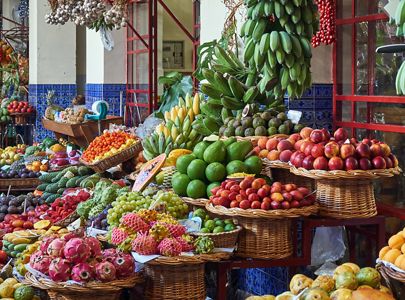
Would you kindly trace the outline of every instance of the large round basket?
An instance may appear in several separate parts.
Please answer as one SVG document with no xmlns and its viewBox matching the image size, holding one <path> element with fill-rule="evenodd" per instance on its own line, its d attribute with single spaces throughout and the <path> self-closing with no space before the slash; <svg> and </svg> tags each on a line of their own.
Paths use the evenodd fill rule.
<svg viewBox="0 0 405 300">
<path fill-rule="evenodd" d="M 197 199 L 186 197 L 182 197 L 183 201 L 192 209 L 194 208 L 198 208 L 205 207 L 209 200 L 205 198 L 197 198 Z"/>
<path fill-rule="evenodd" d="M 110 157 L 97 161 L 93 163 L 90 163 L 80 158 L 80 162 L 86 166 L 90 167 L 91 168 L 96 172 L 98 173 L 102 173 L 107 170 L 138 155 L 141 150 L 142 152 L 142 145 L 140 141 L 138 141 L 134 143 L 134 144 L 127 148 Z"/>
<path fill-rule="evenodd" d="M 38 278 L 29 272 L 27 272 L 23 283 L 47 291 L 48 295 L 51 300 L 66 300 L 89 299 L 96 298 L 102 300 L 116 300 L 120 299 L 122 289 L 127 288 L 131 288 L 144 280 L 142 278 L 138 273 L 128 279 L 111 281 L 107 283 L 96 282 L 88 283 L 84 285 L 75 285 L 55 282 L 45 278 Z"/>
<path fill-rule="evenodd" d="M 268 136 L 250 136 L 246 137 L 236 136 L 236 139 L 239 141 L 247 140 L 252 142 L 252 143 L 255 147 L 258 143 L 259 139 L 264 138 L 276 138 L 285 139 L 289 137 L 288 135 L 282 134 L 274 134 L 276 135 Z"/>
<path fill-rule="evenodd" d="M 206 299 L 205 277 L 205 262 L 216 261 L 229 258 L 231 254 L 222 252 L 212 254 L 189 256 L 167 257 L 160 257 L 147 263 L 145 267 L 146 285 L 146 289 L 145 298 L 149 300 L 161 299 L 180 300 L 188 299 L 197 300 L 202 300 Z"/>
<path fill-rule="evenodd" d="M 238 208 L 233 208 L 229 209 L 222 206 L 214 206 L 210 202 L 206 207 L 209 212 L 218 215 L 225 215 L 237 219 L 238 224 L 244 228 L 239 235 L 238 245 L 236 255 L 241 257 L 265 259 L 278 259 L 288 257 L 292 255 L 293 251 L 291 232 L 291 218 L 310 215 L 316 213 L 318 209 L 316 205 L 303 208 L 284 210 L 273 210 L 249 209 L 245 210 Z"/>
<path fill-rule="evenodd" d="M 397 299 L 403 299 L 403 298 L 405 294 L 405 272 L 403 271 L 397 270 L 390 266 L 385 263 L 385 262 L 377 260 L 378 264 L 377 262 L 376 268 L 379 272 L 383 278 L 387 287 L 389 287 L 393 294 L 396 300 Z"/>
<path fill-rule="evenodd" d="M 239 234 L 242 230 L 242 226 L 236 226 L 238 227 L 234 230 L 226 232 L 216 233 L 191 232 L 190 235 L 197 237 L 203 236 L 211 238 L 214 243 L 215 248 L 234 248 L 237 243 Z"/>
<path fill-rule="evenodd" d="M 280 161 L 271 161 L 266 158 L 262 160 L 264 168 L 271 168 L 271 176 L 274 181 L 285 183 L 293 183 L 297 185 L 297 186 L 306 187 L 311 190 L 315 190 L 315 181 L 314 179 L 302 176 L 298 176 L 291 172 L 290 171 L 291 165 L 288 163 Z"/>
<path fill-rule="evenodd" d="M 347 171 L 331 171 L 309 170 L 299 168 L 291 167 L 291 171 L 296 175 L 314 179 L 316 182 L 317 200 L 320 205 L 320 215 L 328 217 L 343 219 L 352 218 L 368 218 L 376 215 L 377 211 L 374 194 L 373 180 L 382 177 L 391 177 L 398 174 L 401 170 L 398 168 L 365 171 L 361 170 Z"/>
</svg>

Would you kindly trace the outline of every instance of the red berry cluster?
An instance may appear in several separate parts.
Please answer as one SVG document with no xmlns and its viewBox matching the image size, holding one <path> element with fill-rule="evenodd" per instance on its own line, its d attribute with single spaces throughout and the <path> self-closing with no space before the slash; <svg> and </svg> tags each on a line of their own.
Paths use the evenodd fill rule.
<svg viewBox="0 0 405 300">
<path fill-rule="evenodd" d="M 317 4 L 320 17 L 319 24 L 319 29 L 317 33 L 313 36 L 311 42 L 313 47 L 317 47 L 322 43 L 327 45 L 331 44 L 335 42 L 336 34 L 336 23 L 335 25 L 336 17 L 336 9 L 334 0 L 315 0 L 316 5 Z"/>
</svg>

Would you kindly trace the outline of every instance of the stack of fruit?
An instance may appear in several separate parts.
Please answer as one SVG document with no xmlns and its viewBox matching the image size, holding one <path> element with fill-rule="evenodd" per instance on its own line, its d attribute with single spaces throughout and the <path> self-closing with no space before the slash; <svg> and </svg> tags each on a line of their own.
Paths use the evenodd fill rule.
<svg viewBox="0 0 405 300">
<path fill-rule="evenodd" d="M 38 170 L 38 172 L 31 171 L 27 168 L 25 168 L 18 172 L 17 172 L 11 169 L 5 170 L 0 170 L 0 179 L 4 179 L 23 178 L 21 179 L 35 178 L 39 177 L 41 174 Z"/>
<path fill-rule="evenodd" d="M 41 211 L 40 204 L 40 200 L 38 196 L 36 196 L 32 193 L 28 193 L 27 195 L 23 195 L 17 196 L 10 195 L 6 196 L 5 194 L 0 195 L 0 222 L 4 220 L 7 214 L 13 214 L 20 215 L 22 219 L 29 217 L 30 221 L 36 221 L 30 219 L 33 217 L 40 217 L 38 215 Z"/>
<path fill-rule="evenodd" d="M 201 140 L 201 136 L 198 131 L 198 128 L 194 128 L 194 121 L 200 113 L 200 98 L 199 94 L 195 94 L 193 99 L 189 94 L 185 99 L 179 98 L 178 104 L 170 109 L 172 110 L 164 112 L 164 122 L 157 126 L 155 131 L 149 136 L 144 138 L 142 142 L 143 148 L 143 155 L 146 160 L 150 160 L 162 153 L 166 153 L 167 156 L 174 149 L 193 149 L 194 145 Z"/>
<path fill-rule="evenodd" d="M 41 160 L 43 161 L 37 160 L 31 162 L 26 164 L 26 166 L 27 170 L 35 172 L 41 172 L 39 171 L 46 172 L 49 170 L 49 164 L 47 160 Z"/>
<path fill-rule="evenodd" d="M 49 156 L 51 157 L 50 162 L 49 160 L 52 169 L 53 169 L 70 165 L 74 165 L 79 163 L 79 160 L 81 155 L 79 151 L 77 150 L 73 150 L 68 153 L 65 151 L 59 151 Z"/>
<path fill-rule="evenodd" d="M 94 163 L 100 160 L 108 158 L 130 147 L 136 143 L 137 139 L 136 137 L 129 133 L 120 130 L 118 131 L 105 131 L 102 135 L 97 137 L 92 141 L 88 147 L 83 153 L 82 158 L 85 162 L 90 163 Z"/>
<path fill-rule="evenodd" d="M 10 114 L 16 114 L 27 113 L 29 114 L 34 112 L 34 108 L 26 101 L 19 101 L 15 100 L 8 104 L 7 109 Z"/>
<path fill-rule="evenodd" d="M 232 231 L 236 229 L 236 225 L 232 219 L 229 219 L 223 220 L 219 218 L 214 218 L 212 219 L 204 209 L 200 208 L 194 211 L 192 215 L 193 217 L 197 217 L 201 218 L 202 222 L 202 224 L 200 232 L 205 233 L 216 233 L 227 232 Z"/>
<path fill-rule="evenodd" d="M 0 108 L 0 124 L 3 123 L 7 123 L 12 121 L 10 120 L 12 120 L 8 111 L 7 108 Z"/>
<path fill-rule="evenodd" d="M 262 161 L 256 156 L 247 156 L 252 150 L 254 145 L 249 141 L 236 141 L 235 137 L 224 141 L 219 140 L 215 142 L 211 142 L 203 141 L 196 145 L 191 154 L 181 156 L 177 159 L 176 166 L 178 173 L 174 174 L 172 180 L 172 185 L 175 192 L 181 196 L 187 196 L 194 199 L 201 198 L 207 198 L 210 194 L 211 189 L 217 186 L 229 175 L 236 173 L 241 173 L 260 174 L 262 169 Z"/>
<path fill-rule="evenodd" d="M 21 230 L 17 232 L 9 233 L 5 234 L 3 238 L 3 248 L 2 250 L 6 252 L 9 257 L 15 258 L 20 257 L 25 250 L 38 239 L 38 235 L 33 231 L 29 231 Z"/>
<path fill-rule="evenodd" d="M 41 241 L 37 240 L 32 244 L 28 245 L 24 251 L 19 255 L 15 261 L 14 265 L 18 273 L 23 276 L 25 275 L 27 271 L 25 267 L 25 264 L 29 263 L 30 258 L 33 253 L 37 251 L 41 243 Z"/>
<path fill-rule="evenodd" d="M 284 162 L 289 162 L 297 168 L 301 167 L 308 170 L 347 170 L 345 171 L 356 170 L 387 169 L 397 167 L 398 161 L 388 145 L 378 140 L 363 139 L 362 141 L 358 141 L 354 138 L 348 139 L 348 134 L 346 130 L 342 128 L 337 129 L 334 133 L 332 138 L 330 133 L 325 129 L 313 129 L 306 127 L 301 130 L 299 134 L 293 134 L 287 139 L 282 139 L 272 138 L 259 140 L 258 147 L 254 150 L 258 152 L 260 157 L 266 157 L 270 160 L 280 160 Z"/>
<path fill-rule="evenodd" d="M 297 208 L 313 205 L 315 202 L 315 195 L 310 193 L 310 191 L 305 187 L 298 187 L 294 184 L 286 184 L 284 185 L 279 182 L 274 182 L 271 186 L 262 178 L 255 178 L 251 176 L 246 176 L 240 183 L 234 180 L 226 180 L 219 186 L 212 189 L 211 191 L 213 195 L 209 198 L 213 205 L 223 206 L 228 208 L 255 209 L 271 210 Z"/>
<path fill-rule="evenodd" d="M 253 114 L 253 116 L 244 116 L 230 117 L 225 120 L 223 125 L 219 131 L 220 135 L 228 136 L 269 136 L 277 134 L 289 134 L 299 132 L 304 126 L 300 124 L 293 124 L 291 120 L 288 119 L 285 113 L 270 109 L 262 112 Z"/>
<path fill-rule="evenodd" d="M 31 255 L 29 263 L 30 267 L 50 277 L 53 281 L 60 282 L 71 280 L 78 282 L 84 283 L 96 280 L 103 282 L 110 282 L 115 280 L 128 278 L 134 274 L 135 263 L 132 257 L 127 254 L 117 252 L 113 249 L 110 249 L 102 251 L 100 242 L 96 238 L 90 237 L 81 237 L 74 234 L 68 234 L 61 238 L 49 238 L 41 242 L 40 249 Z"/>
<path fill-rule="evenodd" d="M 34 295 L 34 289 L 30 286 L 19 283 L 16 279 L 11 277 L 3 281 L 0 285 L 0 296 L 2 299 L 27 300 L 40 300 L 39 296 Z"/>
<path fill-rule="evenodd" d="M 120 226 L 112 228 L 111 233 L 110 242 L 125 251 L 133 251 L 141 255 L 152 255 L 159 254 L 165 256 L 178 256 L 182 252 L 186 252 L 194 250 L 198 253 L 210 253 L 213 249 L 213 242 L 206 238 L 201 242 L 202 239 L 195 240 L 190 236 L 186 234 L 186 228 L 170 215 L 163 213 L 159 213 L 154 210 L 141 210 L 136 213 L 128 213 L 121 218 Z"/>
<path fill-rule="evenodd" d="M 289 283 L 290 291 L 282 293 L 276 297 L 268 295 L 267 298 L 256 296 L 247 299 L 252 300 L 266 299 L 283 300 L 291 300 L 295 299 L 302 300 L 311 300 L 315 299 L 324 300 L 339 300 L 344 299 L 361 300 L 365 299 L 374 300 L 394 300 L 391 291 L 380 283 L 381 277 L 377 270 L 373 268 L 367 267 L 360 269 L 355 263 L 344 263 L 336 268 L 332 275 L 320 275 L 314 280 L 304 275 L 300 274 L 295 274 Z"/>
<path fill-rule="evenodd" d="M 10 147 L 10 146 L 3 149 L 0 148 L 0 167 L 4 166 L 5 165 L 12 165 L 13 163 L 22 159 L 23 149 L 24 149 L 22 146 L 18 147 Z"/>
<path fill-rule="evenodd" d="M 391 237 L 388 241 L 388 245 L 382 248 L 379 253 L 379 259 L 389 263 L 393 264 L 400 269 L 405 271 L 405 227 L 404 229 Z"/>
<path fill-rule="evenodd" d="M 84 122 L 85 120 L 85 115 L 91 113 L 88 109 L 84 108 L 76 109 L 78 110 L 71 108 L 66 108 L 66 109 L 55 114 L 55 121 L 63 123 L 72 124 L 80 124 Z"/>
</svg>

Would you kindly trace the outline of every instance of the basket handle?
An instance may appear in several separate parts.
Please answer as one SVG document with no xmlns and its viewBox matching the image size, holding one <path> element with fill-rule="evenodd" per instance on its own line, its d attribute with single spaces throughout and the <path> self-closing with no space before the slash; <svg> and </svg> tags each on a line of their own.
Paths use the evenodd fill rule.
<svg viewBox="0 0 405 300">
<path fill-rule="evenodd" d="M 382 267 L 381 264 L 378 264 L 376 267 L 376 268 L 380 273 L 384 280 L 387 286 L 391 291 L 393 290 L 391 284 L 390 280 L 388 276 Z"/>
<path fill-rule="evenodd" d="M 22 139 L 21 140 L 21 144 L 25 144 L 24 141 L 24 140 L 21 134 L 17 134 L 16 138 L 16 142 L 18 145 L 18 138 Z"/>
</svg>

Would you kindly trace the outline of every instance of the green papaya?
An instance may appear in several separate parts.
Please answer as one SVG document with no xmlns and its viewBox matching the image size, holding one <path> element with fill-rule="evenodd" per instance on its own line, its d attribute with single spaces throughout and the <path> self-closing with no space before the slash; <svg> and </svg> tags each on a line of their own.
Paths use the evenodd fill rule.
<svg viewBox="0 0 405 300">
<path fill-rule="evenodd" d="M 204 161 L 208 163 L 219 162 L 224 162 L 226 158 L 226 147 L 223 141 L 219 140 L 218 140 L 207 147 L 204 152 L 203 157 Z"/>
<path fill-rule="evenodd" d="M 227 158 L 228 162 L 236 160 L 244 161 L 249 152 L 253 151 L 253 146 L 251 142 L 249 141 L 238 141 L 240 142 L 235 142 L 230 145 L 226 148 L 227 150 Z"/>
</svg>

